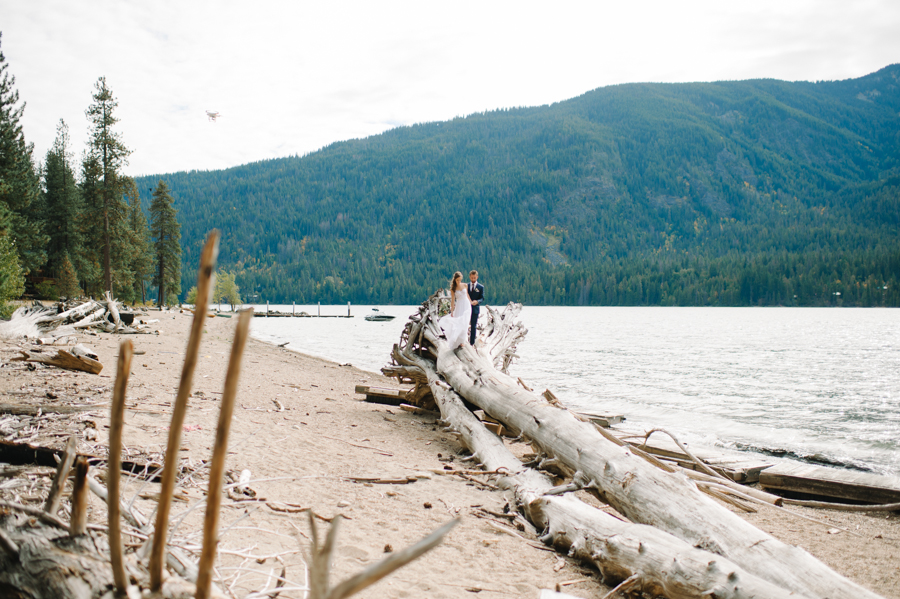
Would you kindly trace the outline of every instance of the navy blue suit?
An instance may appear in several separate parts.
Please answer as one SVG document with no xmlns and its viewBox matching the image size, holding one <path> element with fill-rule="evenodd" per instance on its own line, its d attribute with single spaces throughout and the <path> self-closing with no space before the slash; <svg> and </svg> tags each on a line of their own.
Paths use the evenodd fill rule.
<svg viewBox="0 0 900 599">
<path fill-rule="evenodd" d="M 470 299 L 477 302 L 473 307 L 472 305 L 470 323 L 470 344 L 474 345 L 477 332 L 477 324 L 479 315 L 480 307 L 484 299 L 484 286 L 476 281 L 474 284 L 470 282 L 467 286 Z"/>
</svg>

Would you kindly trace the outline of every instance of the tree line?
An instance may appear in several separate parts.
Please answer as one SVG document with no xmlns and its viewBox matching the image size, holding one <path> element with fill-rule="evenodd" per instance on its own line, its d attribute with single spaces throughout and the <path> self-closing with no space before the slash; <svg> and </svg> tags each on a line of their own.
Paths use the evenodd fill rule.
<svg viewBox="0 0 900 599">
<path fill-rule="evenodd" d="M 160 178 L 151 193 L 148 222 L 136 182 L 123 173 L 130 153 L 116 128 L 118 103 L 104 77 L 98 78 L 86 114 L 91 136 L 79 159 L 75 159 L 67 124 L 60 119 L 54 142 L 41 163 L 35 163 L 32 144 L 27 144 L 20 122 L 24 110 L 3 53 L 0 49 L 0 302 L 8 314 L 7 301 L 22 294 L 29 283 L 31 293 L 43 298 L 98 296 L 109 290 L 116 298 L 129 303 L 147 302 L 154 288 L 159 304 L 176 302 L 181 290 L 181 265 L 180 228 L 172 196 L 165 181 Z"/>
</svg>

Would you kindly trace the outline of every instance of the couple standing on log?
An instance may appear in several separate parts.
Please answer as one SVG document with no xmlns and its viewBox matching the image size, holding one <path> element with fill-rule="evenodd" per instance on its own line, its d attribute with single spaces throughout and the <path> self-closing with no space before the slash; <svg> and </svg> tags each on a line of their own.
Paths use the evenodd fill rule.
<svg viewBox="0 0 900 599">
<path fill-rule="evenodd" d="M 467 332 L 469 332 L 469 344 L 474 345 L 477 332 L 477 324 L 481 304 L 484 298 L 484 286 L 478 282 L 478 273 L 475 269 L 469 272 L 470 283 L 467 285 L 462 282 L 462 273 L 458 271 L 454 273 L 453 277 L 450 283 L 451 305 L 451 313 L 442 317 L 438 322 L 451 348 L 455 349 L 465 342 Z"/>
</svg>

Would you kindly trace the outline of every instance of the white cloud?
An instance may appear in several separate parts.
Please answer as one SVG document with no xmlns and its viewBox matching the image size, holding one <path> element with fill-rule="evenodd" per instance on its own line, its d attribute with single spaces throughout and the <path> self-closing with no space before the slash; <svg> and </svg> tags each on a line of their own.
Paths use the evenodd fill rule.
<svg viewBox="0 0 900 599">
<path fill-rule="evenodd" d="M 496 108 L 553 103 L 604 85 L 641 81 L 696 81 L 768 77 L 795 80 L 841 79 L 861 76 L 900 60 L 900 4 L 891 0 L 802 0 L 741 3 L 713 1 L 577 2 L 461 2 L 449 3 L 340 1 L 325 3 L 218 1 L 198 2 L 158 1 L 150 3 L 76 0 L 0 0 L 3 32 L 2 48 L 27 106 L 23 124 L 40 160 L 52 143 L 58 119 L 66 119 L 78 154 L 87 139 L 86 109 L 97 77 L 104 75 L 119 101 L 120 132 L 133 153 L 128 170 L 131 174 L 155 174 L 179 170 L 223 168 L 252 161 L 311 152 L 334 141 L 374 134 L 396 125 L 443 119 Z M 223 116 L 217 123 L 207 122 L 205 110 L 219 110 Z"/>
</svg>

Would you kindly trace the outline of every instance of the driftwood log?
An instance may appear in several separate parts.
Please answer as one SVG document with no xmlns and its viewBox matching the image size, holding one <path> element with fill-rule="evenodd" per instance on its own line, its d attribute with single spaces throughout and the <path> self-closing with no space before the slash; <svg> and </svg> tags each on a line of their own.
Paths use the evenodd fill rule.
<svg viewBox="0 0 900 599">
<path fill-rule="evenodd" d="M 58 310 L 42 307 L 20 308 L 15 311 L 8 322 L 0 322 L 0 336 L 11 339 L 32 338 L 42 345 L 65 345 L 64 340 L 71 339 L 82 330 L 93 328 L 103 332 L 125 334 L 159 334 L 146 324 L 134 322 L 134 313 L 120 312 L 122 307 L 107 293 L 103 301 L 88 300 L 78 303 L 66 310 L 61 303 Z"/>
<path fill-rule="evenodd" d="M 464 442 L 487 470 L 508 472 L 497 483 L 502 487 L 513 490 L 518 504 L 531 522 L 544 531 L 542 540 L 573 556 L 597 565 L 607 585 L 635 578 L 633 588 L 651 596 L 662 596 L 672 599 L 704 599 L 710 597 L 738 599 L 749 599 L 757 597 L 784 598 L 796 595 L 745 571 L 721 556 L 693 547 L 671 535 L 647 525 L 629 523 L 584 503 L 571 495 L 555 494 L 556 488 L 548 476 L 526 467 L 508 450 L 501 439 L 487 429 L 465 406 L 461 398 L 437 378 L 436 373 L 423 363 L 437 404 L 446 420 L 452 423 Z"/>
<path fill-rule="evenodd" d="M 103 367 L 102 363 L 85 355 L 79 354 L 63 349 L 57 349 L 55 353 L 47 353 L 35 351 L 24 350 L 20 350 L 22 355 L 18 357 L 14 357 L 9 361 L 15 361 L 36 362 L 58 367 L 69 370 L 82 371 L 94 374 L 98 374 L 102 371 Z"/>
<path fill-rule="evenodd" d="M 442 303 L 448 300 L 443 290 L 430 298 L 411 319 L 392 355 L 399 369 L 385 368 L 385 375 L 407 377 L 421 386 L 429 384 L 425 363 L 464 399 L 478 407 L 518 435 L 526 437 L 548 457 L 543 462 L 558 466 L 558 472 L 570 472 L 579 486 L 590 487 L 631 521 L 652 526 L 690 545 L 731 561 L 748 573 L 783 589 L 804 596 L 854 599 L 873 598 L 878 596 L 841 576 L 803 550 L 784 543 L 758 529 L 703 494 L 686 476 L 661 470 L 628 448 L 619 446 L 561 406 L 549 404 L 546 398 L 527 390 L 505 372 L 515 355 L 515 348 L 526 332 L 516 317 L 522 306 L 511 304 L 501 313 L 488 307 L 484 328 L 475 348 L 465 345 L 457 349 L 449 348 L 437 323 Z"/>
</svg>

